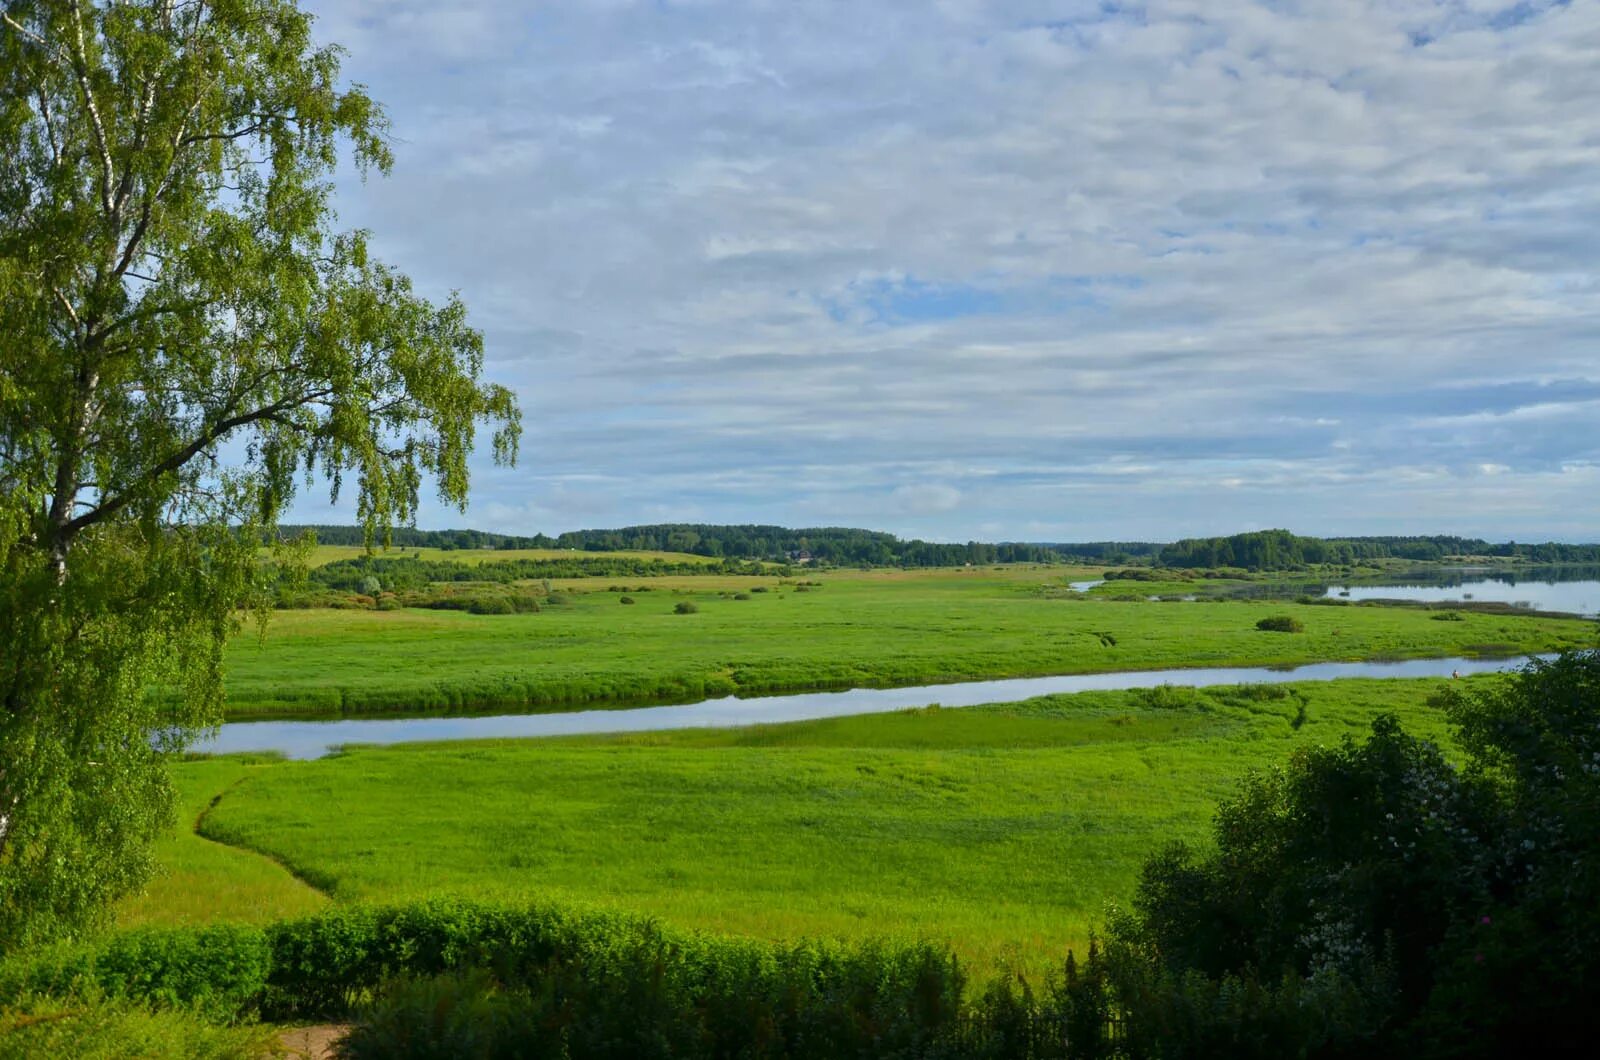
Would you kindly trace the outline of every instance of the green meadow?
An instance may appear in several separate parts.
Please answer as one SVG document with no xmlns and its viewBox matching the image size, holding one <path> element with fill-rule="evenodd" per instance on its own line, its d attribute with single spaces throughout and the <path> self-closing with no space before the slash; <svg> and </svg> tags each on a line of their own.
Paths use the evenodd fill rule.
<svg viewBox="0 0 1600 1060">
<path fill-rule="evenodd" d="M 946 941 L 982 970 L 1014 965 L 1037 973 L 1085 942 L 1110 902 L 1130 897 L 1143 859 L 1167 840 L 1202 841 L 1217 800 L 1249 769 L 1279 763 L 1296 746 L 1361 736 L 1379 711 L 1395 710 L 1412 731 L 1443 737 L 1443 719 L 1427 700 L 1447 681 L 1345 680 L 1329 683 L 1077 694 L 962 710 L 937 709 L 761 727 L 620 736 L 360 748 L 317 761 L 197 760 L 177 766 L 186 801 L 184 821 L 161 852 L 165 872 L 144 897 L 123 907 L 123 923 L 251 920 L 303 912 L 322 901 L 363 902 L 449 893 L 489 898 L 539 898 L 648 913 L 672 925 L 773 939 L 807 936 L 924 938 Z"/>
<path fill-rule="evenodd" d="M 259 853 L 220 843 L 201 835 L 204 819 L 215 803 L 261 773 L 278 765 L 278 759 L 231 756 L 188 760 L 176 764 L 173 778 L 178 797 L 176 825 L 153 849 L 159 872 L 156 882 L 143 893 L 122 901 L 115 914 L 120 927 L 175 926 L 221 922 L 257 924 L 312 913 L 327 903 L 327 896 L 291 875 L 282 865 Z"/>
<path fill-rule="evenodd" d="M 1327 606 L 1265 601 L 1155 602 L 1073 593 L 1065 584 L 1098 572 L 1021 566 L 920 572 L 833 572 L 794 579 L 713 574 L 620 581 L 572 578 L 549 586 L 554 599 L 535 614 L 485 615 L 429 610 L 320 609 L 276 612 L 262 637 L 250 626 L 231 643 L 225 662 L 232 715 L 321 715 L 680 702 L 711 696 L 1190 666 L 1289 665 L 1317 661 L 1524 653 L 1587 645 L 1593 641 L 1593 623 L 1532 616 L 1462 612 L 1449 622 L 1422 608 Z M 1295 616 L 1305 632 L 1285 635 L 1256 629 L 1258 619 L 1279 613 Z M 695 605 L 693 614 L 674 613 L 682 602 Z"/>
</svg>

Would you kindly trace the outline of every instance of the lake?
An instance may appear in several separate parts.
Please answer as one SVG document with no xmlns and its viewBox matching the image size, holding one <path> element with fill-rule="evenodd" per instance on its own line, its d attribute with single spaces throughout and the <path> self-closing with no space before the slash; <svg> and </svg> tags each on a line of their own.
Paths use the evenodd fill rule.
<svg viewBox="0 0 1600 1060">
<path fill-rule="evenodd" d="M 1563 577 L 1558 573 L 1541 572 L 1532 577 L 1498 573 L 1460 573 L 1413 579 L 1386 585 L 1337 585 L 1328 587 L 1324 595 L 1354 601 L 1385 599 L 1435 603 L 1463 602 L 1487 602 L 1523 606 L 1540 611 L 1563 612 L 1591 617 L 1600 616 L 1600 578 L 1592 575 L 1592 568 L 1582 568 L 1588 576 Z"/>
<path fill-rule="evenodd" d="M 945 708 L 1018 701 L 1049 694 L 1156 687 L 1165 684 L 1202 686 L 1335 680 L 1341 678 L 1443 678 L 1516 668 L 1528 660 L 1524 657 L 1512 659 L 1444 658 L 1383 662 L 1316 663 L 1292 668 L 1237 667 L 1176 669 L 1054 676 L 745 698 L 725 697 L 688 705 L 492 716 L 237 722 L 223 724 L 214 736 L 196 742 L 191 750 L 202 753 L 278 752 L 295 759 L 318 758 L 344 744 L 384 744 L 500 738 L 525 738 L 765 724 L 904 710 L 936 703 Z"/>
</svg>

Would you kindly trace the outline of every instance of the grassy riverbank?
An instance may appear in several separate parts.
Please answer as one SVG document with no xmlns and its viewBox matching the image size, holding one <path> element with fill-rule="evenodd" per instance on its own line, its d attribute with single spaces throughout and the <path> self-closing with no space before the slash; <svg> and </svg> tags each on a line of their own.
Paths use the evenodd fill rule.
<svg viewBox="0 0 1600 1060">
<path fill-rule="evenodd" d="M 828 573 L 797 581 L 725 575 L 661 577 L 612 587 L 597 579 L 571 579 L 551 586 L 559 601 L 533 614 L 483 615 L 427 610 L 319 610 L 278 612 L 262 641 L 249 630 L 231 644 L 226 661 L 230 710 L 234 715 L 399 712 L 685 701 L 710 696 L 1165 667 L 1298 664 L 1313 661 L 1533 652 L 1593 643 L 1593 623 L 1530 616 L 1463 613 L 1448 622 L 1423 609 L 1252 602 L 1155 602 L 1102 599 L 1069 591 L 1065 583 L 1095 573 L 1052 567 Z M 1285 635 L 1255 629 L 1259 618 L 1291 613 L 1305 632 Z M 692 604 L 696 613 L 677 614 L 678 604 Z"/>
<path fill-rule="evenodd" d="M 767 938 L 910 936 L 947 940 L 984 970 L 1015 960 L 1036 971 L 1085 941 L 1108 901 L 1129 898 L 1142 860 L 1169 839 L 1202 840 L 1216 802 L 1247 769 L 1280 762 L 1294 746 L 1363 734 L 1374 713 L 1395 709 L 1412 731 L 1442 736 L 1443 721 L 1426 701 L 1443 681 L 1352 681 L 1284 686 L 1080 694 L 967 710 L 931 710 L 744 729 L 358 750 L 320 761 L 261 764 L 203 761 L 178 766 L 193 808 L 209 788 L 223 794 L 202 822 L 206 837 L 269 854 L 342 903 L 448 893 L 500 898 L 537 896 L 657 915 L 673 925 Z M 181 919 L 208 901 L 230 919 L 254 919 L 257 907 L 234 908 L 236 872 L 276 871 L 281 901 L 307 901 L 287 872 L 260 858 L 197 865 L 216 845 L 192 836 L 163 850 L 171 872 L 125 914 L 144 923 Z"/>
</svg>

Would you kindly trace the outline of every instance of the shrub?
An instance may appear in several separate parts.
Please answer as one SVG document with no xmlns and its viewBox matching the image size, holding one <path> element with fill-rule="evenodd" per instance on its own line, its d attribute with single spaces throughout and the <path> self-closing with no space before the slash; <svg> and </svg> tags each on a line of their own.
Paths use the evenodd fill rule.
<svg viewBox="0 0 1600 1060">
<path fill-rule="evenodd" d="M 552 953 L 539 963 L 506 968 L 492 976 L 479 970 L 396 980 L 363 1009 L 344 1049 L 349 1058 L 449 1056 L 485 1057 L 956 1056 L 962 1024 L 962 977 L 953 958 L 928 946 L 853 949 L 808 943 L 786 946 L 666 934 L 648 923 L 636 922 L 630 930 L 578 940 L 570 952 Z"/>
<path fill-rule="evenodd" d="M 0 999 L 11 1000 L 28 994 L 75 995 L 131 1000 L 188 1010 L 210 1019 L 226 1020 L 252 1014 L 262 995 L 273 962 L 267 935 L 257 928 L 221 925 L 201 928 L 145 929 L 111 935 L 100 947 L 65 947 L 44 951 L 25 963 L 9 963 L 0 977 Z"/>
<path fill-rule="evenodd" d="M 674 607 L 674 613 L 682 615 L 695 613 L 699 610 L 696 604 L 691 601 L 680 601 Z"/>
<path fill-rule="evenodd" d="M 1169 684 L 1163 684 L 1139 690 L 1135 693 L 1144 706 L 1150 709 L 1184 709 L 1194 706 L 1198 700 L 1196 690 L 1190 686 L 1177 686 Z"/>
<path fill-rule="evenodd" d="M 1463 617 L 1458 611 L 1445 611 L 1435 613 L 1430 616 L 1433 621 L 1446 621 L 1457 622 L 1464 621 Z"/>
<path fill-rule="evenodd" d="M 186 1060 L 256 1060 L 260 1057 L 280 1055 L 275 1048 L 276 1029 L 259 1027 L 218 1027 L 187 1013 L 157 1010 L 136 1003 L 92 995 L 67 998 L 26 998 L 13 1005 L 0 1006 L 0 1060 L 37 1060 L 50 1057 L 77 1060 L 124 1060 L 129 1057 L 180 1057 Z"/>
<path fill-rule="evenodd" d="M 1256 629 L 1264 631 L 1295 633 L 1303 632 L 1303 624 L 1297 619 L 1291 616 L 1280 615 L 1263 618 L 1256 623 Z"/>
<path fill-rule="evenodd" d="M 734 594 L 733 599 L 736 600 L 748 600 L 752 598 L 749 593 L 741 592 Z"/>
<path fill-rule="evenodd" d="M 623 605 L 634 605 L 635 601 L 633 597 L 625 595 L 619 598 L 619 603 Z"/>
<path fill-rule="evenodd" d="M 1244 700 L 1260 702 L 1265 701 L 1278 701 L 1289 697 L 1290 691 L 1281 685 L 1266 683 L 1244 683 L 1229 691 L 1227 695 Z"/>
</svg>

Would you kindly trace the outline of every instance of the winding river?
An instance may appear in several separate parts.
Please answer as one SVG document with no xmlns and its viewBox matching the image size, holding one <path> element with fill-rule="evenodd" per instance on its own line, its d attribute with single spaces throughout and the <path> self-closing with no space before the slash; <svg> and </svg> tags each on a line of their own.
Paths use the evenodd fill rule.
<svg viewBox="0 0 1600 1060">
<path fill-rule="evenodd" d="M 191 750 L 201 753 L 277 752 L 296 759 L 318 758 L 346 744 L 388 744 L 496 738 L 522 738 L 754 725 L 897 711 L 926 706 L 963 707 L 1016 701 L 1049 694 L 1145 688 L 1168 684 L 1203 686 L 1336 680 L 1342 678 L 1444 678 L 1511 669 L 1525 664 L 1527 656 L 1510 659 L 1440 658 L 1385 662 L 1326 662 L 1290 668 L 1243 667 L 1174 669 L 1053 676 L 744 698 L 725 697 L 688 705 L 485 716 L 233 722 L 221 725 L 215 735 L 197 742 Z"/>
</svg>

